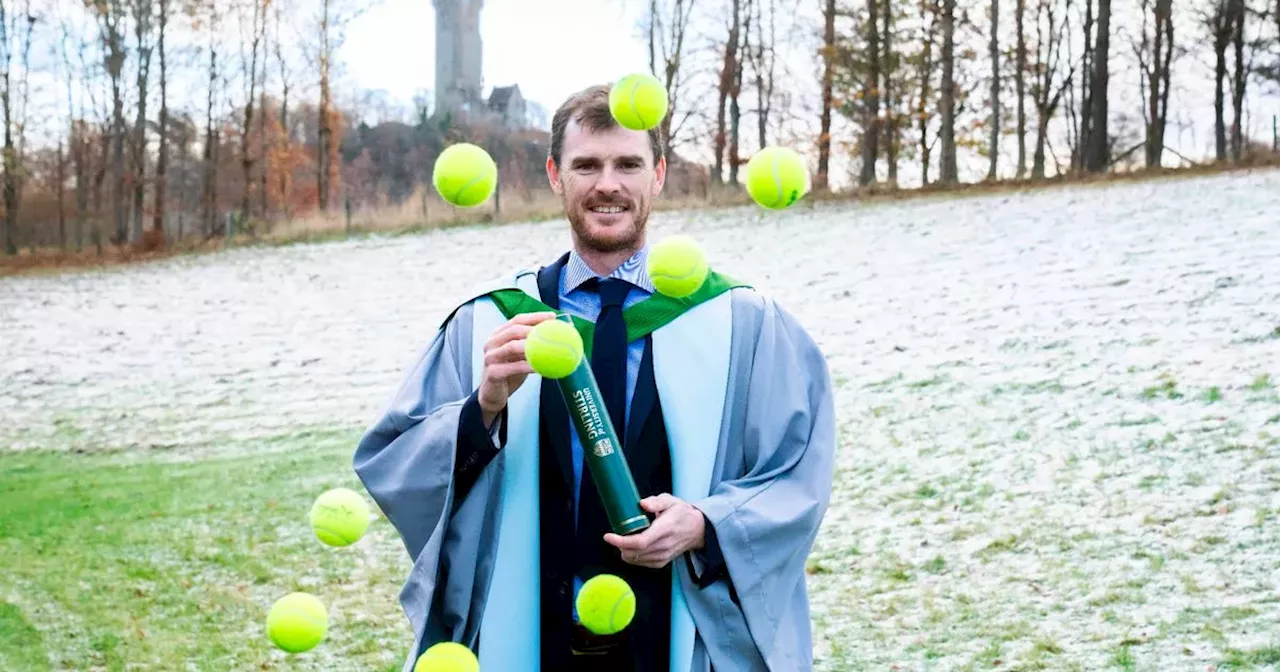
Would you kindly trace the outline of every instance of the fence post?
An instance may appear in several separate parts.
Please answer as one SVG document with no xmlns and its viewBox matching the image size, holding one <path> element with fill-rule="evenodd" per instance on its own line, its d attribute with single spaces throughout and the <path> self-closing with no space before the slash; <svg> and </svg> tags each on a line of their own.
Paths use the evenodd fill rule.
<svg viewBox="0 0 1280 672">
<path fill-rule="evenodd" d="M 351 201 L 348 195 L 345 200 L 345 215 L 346 221 L 345 234 L 348 238 L 351 233 L 351 224 L 352 214 Z"/>
</svg>

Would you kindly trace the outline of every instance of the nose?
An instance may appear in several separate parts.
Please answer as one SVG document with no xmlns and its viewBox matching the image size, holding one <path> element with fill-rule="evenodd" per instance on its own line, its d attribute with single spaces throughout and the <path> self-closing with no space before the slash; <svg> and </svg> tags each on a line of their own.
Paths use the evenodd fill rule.
<svg viewBox="0 0 1280 672">
<path fill-rule="evenodd" d="M 622 187 L 619 173 L 611 166 L 606 166 L 601 170 L 599 178 L 596 183 L 595 188 L 597 192 L 608 194 L 615 194 L 620 192 Z"/>
</svg>

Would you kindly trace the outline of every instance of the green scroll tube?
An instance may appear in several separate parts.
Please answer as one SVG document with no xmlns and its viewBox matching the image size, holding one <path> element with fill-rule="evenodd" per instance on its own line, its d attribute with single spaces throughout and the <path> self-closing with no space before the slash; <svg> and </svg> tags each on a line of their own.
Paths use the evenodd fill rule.
<svg viewBox="0 0 1280 672">
<path fill-rule="evenodd" d="M 616 534 L 627 535 L 641 531 L 649 526 L 649 519 L 639 503 L 640 497 L 620 442 L 605 405 L 589 362 L 584 358 L 575 371 L 557 381 L 583 449 L 584 459 L 591 473 L 612 529 Z"/>
</svg>

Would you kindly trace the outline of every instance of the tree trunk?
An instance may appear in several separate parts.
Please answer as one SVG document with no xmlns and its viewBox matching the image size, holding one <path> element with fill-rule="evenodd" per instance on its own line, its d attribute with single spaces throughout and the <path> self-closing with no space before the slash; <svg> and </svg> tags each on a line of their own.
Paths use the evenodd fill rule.
<svg viewBox="0 0 1280 672">
<path fill-rule="evenodd" d="M 878 14 L 880 0 L 866 0 L 868 15 L 866 26 L 867 47 L 866 51 L 867 69 L 863 85 L 863 115 L 861 145 L 861 165 L 859 184 L 865 186 L 876 181 L 876 166 L 878 159 L 879 138 L 881 134 L 880 118 L 881 56 L 879 46 L 879 34 L 880 28 Z"/>
<path fill-rule="evenodd" d="M 240 220 L 242 225 L 248 222 L 251 205 L 253 168 L 256 160 L 250 139 L 253 131 L 254 111 L 257 95 L 258 71 L 258 56 L 265 20 L 264 0 L 254 0 L 252 31 L 250 50 L 250 65 L 245 75 L 249 85 L 246 93 L 241 140 L 241 161 L 243 185 Z"/>
<path fill-rule="evenodd" d="M 737 71 L 737 54 L 738 48 L 740 0 L 732 0 L 732 17 L 724 49 L 720 74 L 717 87 L 716 130 L 714 141 L 714 152 L 715 162 L 712 178 L 714 183 L 723 184 L 725 154 L 728 138 L 726 119 L 726 104 L 731 96 Z"/>
<path fill-rule="evenodd" d="M 1227 138 L 1225 122 L 1225 97 L 1224 90 L 1226 75 L 1226 51 L 1229 41 L 1226 36 L 1224 28 L 1219 28 L 1215 37 L 1215 96 L 1214 100 L 1215 120 L 1215 156 L 1217 161 L 1225 161 L 1227 157 Z M 1219 8 L 1220 15 L 1219 20 L 1225 22 L 1225 13 Z"/>
<path fill-rule="evenodd" d="M 101 33 L 104 50 L 104 66 L 110 81 L 112 100 L 112 111 L 109 135 L 111 144 L 110 167 L 113 187 L 112 198 L 114 230 L 112 242 L 118 245 L 124 245 L 128 238 L 128 225 L 125 209 L 125 182 L 126 178 L 124 155 L 125 127 L 121 78 L 125 58 L 123 37 L 120 31 L 121 13 L 121 0 L 93 0 L 95 9 L 101 23 Z"/>
<path fill-rule="evenodd" d="M 138 97 L 132 144 L 133 174 L 133 189 L 132 222 L 129 238 L 130 244 L 138 244 L 142 239 L 146 177 L 146 102 L 150 60 L 152 48 L 148 41 L 150 35 L 151 7 L 149 0 L 134 0 L 135 17 L 135 33 L 138 61 L 138 67 L 136 81 Z"/>
<path fill-rule="evenodd" d="M 1026 175 L 1026 142 L 1025 77 L 1027 69 L 1027 53 L 1024 26 L 1025 8 L 1025 0 L 1016 0 L 1015 11 L 1015 20 L 1017 36 L 1016 49 L 1015 84 L 1017 103 L 1016 133 L 1018 146 L 1016 173 L 1016 179 L 1023 179 Z"/>
<path fill-rule="evenodd" d="M 160 71 L 160 79 L 159 145 L 156 168 L 154 200 L 154 212 L 152 228 L 158 235 L 163 235 L 166 209 L 168 161 L 169 150 L 167 92 L 167 58 L 165 42 L 169 0 L 158 0 L 159 6 L 158 41 L 158 51 Z"/>
<path fill-rule="evenodd" d="M 921 19 L 925 24 L 919 73 L 920 77 L 919 91 L 920 95 L 915 110 L 915 115 L 918 125 L 921 165 L 921 187 L 928 186 L 931 154 L 931 145 L 929 141 L 928 126 L 929 119 L 928 106 L 931 100 L 931 84 L 933 63 L 932 52 L 935 37 L 936 15 L 932 9 L 933 3 L 923 1 L 920 5 L 922 15 Z"/>
<path fill-rule="evenodd" d="M 1080 127 L 1077 135 L 1077 144 L 1072 161 L 1074 170 L 1085 171 L 1091 144 L 1092 108 L 1092 92 L 1094 37 L 1095 21 L 1093 11 L 1093 0 L 1086 0 L 1086 11 L 1083 32 L 1084 51 L 1081 66 L 1081 94 L 1079 118 Z"/>
<path fill-rule="evenodd" d="M 990 13 L 990 30 L 989 53 L 992 69 L 990 94 L 991 122 L 989 141 L 989 163 L 987 175 L 987 180 L 993 180 L 997 178 L 998 162 L 999 138 L 1001 126 L 1000 107 L 1000 83 L 999 38 L 998 34 L 999 24 L 999 0 L 991 0 Z"/>
<path fill-rule="evenodd" d="M 290 85 L 287 62 L 283 54 L 282 41 L 279 30 L 282 20 L 280 4 L 276 2 L 276 34 L 275 47 L 280 76 L 282 93 L 280 113 L 280 129 L 279 140 L 283 149 L 287 150 L 292 141 L 289 125 L 288 109 Z M 279 171 L 278 179 L 280 203 L 280 211 L 287 221 L 291 216 L 291 204 L 289 190 L 290 169 L 283 167 Z"/>
<path fill-rule="evenodd" d="M 777 42 L 774 38 L 775 18 L 775 0 L 770 0 L 769 23 L 769 40 L 767 44 L 764 37 L 763 0 L 755 0 L 753 4 L 757 11 L 756 18 L 757 35 L 755 56 L 757 92 L 757 118 L 758 146 L 762 148 L 767 146 L 767 132 L 768 120 L 771 109 L 772 95 L 774 82 L 773 67 L 775 60 L 774 49 Z"/>
<path fill-rule="evenodd" d="M 1151 40 L 1150 64 L 1143 73 L 1147 82 L 1147 106 L 1149 110 L 1145 143 L 1145 164 L 1147 168 L 1157 168 L 1161 165 L 1164 146 L 1164 136 L 1167 119 L 1167 107 L 1171 62 L 1173 50 L 1172 0 L 1154 0 L 1154 33 Z M 1147 40 L 1144 26 L 1144 52 Z"/>
<path fill-rule="evenodd" d="M 955 0 L 941 0 L 943 9 L 942 20 L 943 41 L 941 85 L 941 153 L 940 181 L 944 184 L 955 184 L 958 180 L 955 134 L 954 38 L 955 28 Z"/>
<path fill-rule="evenodd" d="M 1232 119 L 1230 140 L 1231 160 L 1238 164 L 1243 159 L 1243 142 L 1242 127 L 1244 110 L 1243 105 L 1248 76 L 1248 71 L 1244 57 L 1244 28 L 1247 14 L 1244 0 L 1227 0 L 1232 22 L 1232 38 L 1234 49 L 1234 74 L 1232 90 L 1233 121 Z"/>
<path fill-rule="evenodd" d="M 0 75 L 0 106 L 4 119 L 4 137 L 3 158 L 4 180 L 3 190 L 4 194 L 3 241 L 6 254 L 11 256 L 17 254 L 16 233 L 18 214 L 17 182 L 19 169 L 13 140 L 12 87 L 10 60 L 11 56 L 11 36 L 9 32 L 9 20 L 7 8 L 0 1 L 0 41 L 3 47 L 3 70 Z"/>
<path fill-rule="evenodd" d="M 330 198 L 330 144 L 332 140 L 332 128 L 329 72 L 330 68 L 329 31 L 329 16 L 330 0 L 322 0 L 322 16 L 320 34 L 321 43 L 319 56 L 320 76 L 319 126 L 317 150 L 318 154 L 318 162 L 317 183 L 319 208 L 321 212 L 327 212 Z"/>
<path fill-rule="evenodd" d="M 208 96 L 207 101 L 207 122 L 204 147 L 204 178 L 203 221 L 204 235 L 211 238 L 216 231 L 218 216 L 217 190 L 218 158 L 217 148 L 219 140 L 214 114 L 216 93 L 219 89 L 217 81 L 217 31 L 218 19 L 216 7 L 211 7 Z"/>
<path fill-rule="evenodd" d="M 898 59 L 894 52 L 893 31 L 893 22 L 894 16 L 892 0 L 886 0 L 883 12 L 883 31 L 881 36 L 884 104 L 885 132 L 884 137 L 888 167 L 888 182 L 895 186 L 898 181 L 898 152 L 899 146 L 898 113 L 895 105 L 893 84 L 897 69 Z"/>
<path fill-rule="evenodd" d="M 1109 0 L 1099 0 L 1096 45 L 1093 56 L 1094 69 L 1091 84 L 1091 112 L 1090 135 L 1088 144 L 1086 170 L 1093 173 L 1106 172 L 1110 165 L 1109 147 L 1108 118 L 1109 46 L 1111 13 Z"/>
<path fill-rule="evenodd" d="M 824 11 L 824 68 L 822 86 L 822 105 L 820 127 L 820 134 L 818 140 L 818 163 L 814 186 L 815 190 L 829 190 L 829 169 L 831 136 L 832 86 L 833 78 L 835 41 L 834 22 L 836 9 L 834 0 L 826 0 Z"/>
<path fill-rule="evenodd" d="M 741 115 L 739 100 L 741 91 L 743 71 L 743 60 L 740 52 L 735 58 L 735 71 L 730 96 L 730 128 L 729 151 L 729 184 L 738 185 L 740 128 L 740 119 Z M 742 47 L 736 51 L 747 52 L 750 48 L 750 4 L 751 0 L 747 0 L 748 3 L 744 26 L 745 30 L 741 31 L 742 37 Z M 733 0 L 734 22 L 738 24 L 740 0 Z"/>
</svg>

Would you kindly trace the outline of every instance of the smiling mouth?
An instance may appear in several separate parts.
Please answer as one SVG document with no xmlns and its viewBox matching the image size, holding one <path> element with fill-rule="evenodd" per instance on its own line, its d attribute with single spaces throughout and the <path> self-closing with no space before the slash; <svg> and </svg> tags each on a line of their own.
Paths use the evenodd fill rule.
<svg viewBox="0 0 1280 672">
<path fill-rule="evenodd" d="M 615 205 L 610 205 L 608 206 L 596 206 L 589 208 L 589 211 L 598 214 L 618 214 L 624 212 L 627 208 Z"/>
</svg>

